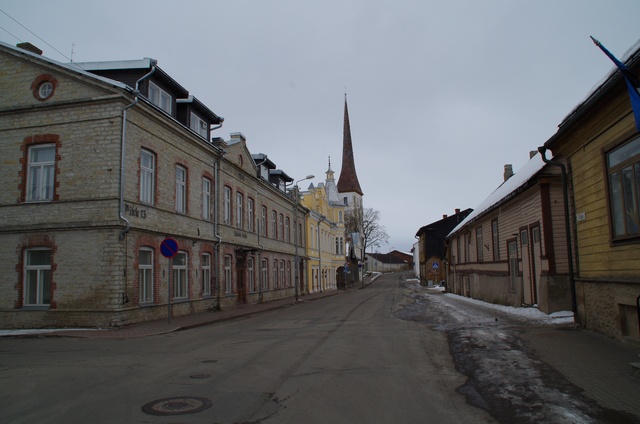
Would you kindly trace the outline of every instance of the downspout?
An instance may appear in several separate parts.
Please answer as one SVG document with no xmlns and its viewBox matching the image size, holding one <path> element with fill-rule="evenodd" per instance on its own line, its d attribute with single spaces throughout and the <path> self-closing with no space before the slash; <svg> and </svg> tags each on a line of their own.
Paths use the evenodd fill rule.
<svg viewBox="0 0 640 424">
<path fill-rule="evenodd" d="M 260 239 L 260 235 L 262 230 L 260 225 L 261 223 L 261 218 L 258 218 L 256 227 L 257 229 L 257 243 L 260 248 L 258 252 L 258 262 L 256 265 L 258 272 L 258 302 L 261 303 L 263 299 L 262 286 L 263 288 L 262 273 L 262 254 L 264 247 L 261 243 Z M 257 174 L 258 184 L 262 184 L 260 182 L 261 177 L 260 170 L 260 166 L 266 162 L 268 157 L 267 155 L 264 155 L 264 159 L 260 162 L 256 164 L 257 169 L 258 173 Z M 260 193 L 260 187 L 258 186 L 256 193 L 256 201 Z M 258 203 L 257 200 L 254 209 L 258 207 Z"/>
<path fill-rule="evenodd" d="M 219 215 L 218 211 L 219 207 L 218 193 L 219 189 L 219 168 L 220 158 L 216 158 L 214 162 L 214 219 L 214 237 L 218 239 L 214 247 L 215 275 L 216 310 L 221 310 L 220 303 L 221 298 L 220 293 L 220 272 L 219 251 L 219 247 L 222 242 L 222 238 L 219 234 Z M 221 154 L 225 154 L 223 150 Z"/>
<path fill-rule="evenodd" d="M 571 294 L 572 311 L 574 314 L 574 320 L 577 320 L 577 299 L 573 263 L 572 242 L 571 235 L 570 218 L 566 168 L 564 164 L 560 162 L 550 160 L 546 158 L 547 147 L 541 146 L 537 148 L 541 156 L 542 160 L 547 164 L 560 167 L 562 181 L 566 235 L 566 239 L 569 270 L 569 278 Z"/>
<path fill-rule="evenodd" d="M 121 142 L 120 185 L 119 208 L 119 218 L 125 222 L 125 228 L 118 238 L 123 241 L 130 228 L 130 223 L 124 215 L 124 191 L 126 144 L 126 132 L 127 110 L 138 104 L 140 92 L 139 89 L 140 82 L 151 76 L 156 70 L 156 61 L 151 61 L 152 67 L 151 71 L 136 81 L 134 93 L 134 101 L 123 109 L 122 116 L 122 135 Z"/>
</svg>

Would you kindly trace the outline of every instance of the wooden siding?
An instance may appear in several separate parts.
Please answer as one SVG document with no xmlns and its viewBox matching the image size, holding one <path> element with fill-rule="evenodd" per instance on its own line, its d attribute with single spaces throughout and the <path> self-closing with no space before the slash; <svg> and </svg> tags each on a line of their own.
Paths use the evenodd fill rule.
<svg viewBox="0 0 640 424">
<path fill-rule="evenodd" d="M 606 103 L 587 115 L 589 121 L 575 127 L 553 147 L 556 155 L 568 155 L 571 166 L 571 179 L 575 208 L 575 213 L 584 213 L 586 219 L 576 224 L 577 254 L 579 265 L 579 277 L 584 278 L 613 279 L 640 279 L 640 250 L 637 243 L 620 245 L 612 243 L 611 235 L 607 185 L 607 174 L 603 149 L 625 141 L 636 131 L 626 89 L 618 90 L 617 96 L 609 96 Z"/>
</svg>

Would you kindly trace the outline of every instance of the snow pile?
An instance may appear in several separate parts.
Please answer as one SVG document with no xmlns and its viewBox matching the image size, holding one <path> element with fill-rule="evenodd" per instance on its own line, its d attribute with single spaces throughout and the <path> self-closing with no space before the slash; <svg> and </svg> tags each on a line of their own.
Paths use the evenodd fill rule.
<svg viewBox="0 0 640 424">
<path fill-rule="evenodd" d="M 490 309 L 498 310 L 505 313 L 525 318 L 531 321 L 535 321 L 542 324 L 569 324 L 574 323 L 574 314 L 570 311 L 559 311 L 548 315 L 541 311 L 536 307 L 518 307 L 499 305 L 486 302 L 479 300 L 453 294 L 447 292 L 445 296 L 453 297 L 457 300 L 460 300 Z"/>
</svg>

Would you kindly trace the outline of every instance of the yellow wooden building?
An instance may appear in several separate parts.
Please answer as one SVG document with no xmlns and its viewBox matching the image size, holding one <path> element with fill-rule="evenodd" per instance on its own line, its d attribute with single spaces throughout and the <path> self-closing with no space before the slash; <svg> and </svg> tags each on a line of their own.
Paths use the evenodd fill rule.
<svg viewBox="0 0 640 424">
<path fill-rule="evenodd" d="M 577 321 L 581 326 L 616 338 L 640 341 L 638 312 L 640 299 L 640 189 L 640 122 L 635 122 L 625 79 L 617 68 L 612 67 L 611 73 L 560 123 L 557 131 L 540 150 L 550 149 L 553 153 L 553 160 L 566 166 L 575 251 L 576 267 L 573 275 L 577 310 Z M 629 55 L 623 59 L 632 74 L 640 73 L 640 48 L 636 45 Z M 594 48 L 594 55 L 602 54 Z M 609 60 L 603 55 L 601 60 Z"/>
</svg>

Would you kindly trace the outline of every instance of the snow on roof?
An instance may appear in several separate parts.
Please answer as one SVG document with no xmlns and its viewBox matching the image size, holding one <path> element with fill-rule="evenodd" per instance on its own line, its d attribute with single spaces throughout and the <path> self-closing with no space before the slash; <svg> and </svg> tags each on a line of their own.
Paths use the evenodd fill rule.
<svg viewBox="0 0 640 424">
<path fill-rule="evenodd" d="M 81 62 L 73 62 L 72 65 L 82 70 L 90 70 L 94 71 L 105 70 L 128 69 L 149 69 L 158 62 L 151 58 L 144 58 L 144 59 L 109 61 Z"/>
<path fill-rule="evenodd" d="M 448 237 L 455 233 L 477 217 L 490 210 L 496 205 L 502 201 L 507 199 L 517 190 L 525 184 L 545 166 L 540 154 L 538 152 L 534 157 L 527 162 L 521 169 L 505 182 L 500 185 L 496 190 L 479 205 L 461 222 L 449 233 Z"/>
</svg>

